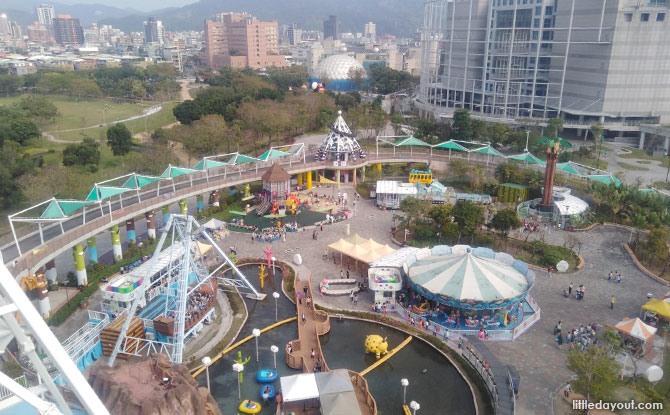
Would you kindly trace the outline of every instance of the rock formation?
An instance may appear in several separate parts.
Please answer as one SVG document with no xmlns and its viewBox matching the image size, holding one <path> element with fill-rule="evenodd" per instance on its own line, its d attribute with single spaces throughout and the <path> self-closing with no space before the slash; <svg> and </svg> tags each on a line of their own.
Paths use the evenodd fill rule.
<svg viewBox="0 0 670 415">
<path fill-rule="evenodd" d="M 89 377 L 89 381 L 98 395 L 112 415 L 222 415 L 213 397 L 205 387 L 199 387 L 195 379 L 191 376 L 187 367 L 183 365 L 171 365 L 167 357 L 161 354 L 152 354 L 149 360 L 139 363 L 126 363 L 116 368 L 112 368 L 99 364 L 92 367 Z"/>
</svg>

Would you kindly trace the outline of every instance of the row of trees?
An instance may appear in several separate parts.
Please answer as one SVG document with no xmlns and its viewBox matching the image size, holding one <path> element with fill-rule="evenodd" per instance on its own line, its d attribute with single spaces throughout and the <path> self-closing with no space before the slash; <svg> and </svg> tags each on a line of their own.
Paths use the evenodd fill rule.
<svg viewBox="0 0 670 415">
<path fill-rule="evenodd" d="M 375 92 L 385 95 L 399 91 L 411 89 L 418 84 L 418 77 L 413 76 L 407 72 L 395 70 L 380 64 L 372 64 L 368 72 L 368 79 L 370 88 Z"/>
<path fill-rule="evenodd" d="M 175 81 L 176 76 L 173 66 L 167 63 L 159 63 L 145 68 L 135 67 L 103 68 L 87 71 L 60 71 L 47 69 L 23 76 L 8 75 L 0 75 L 0 93 L 7 95 L 23 92 L 34 92 L 40 94 L 64 94 L 72 96 L 87 97 L 109 96 L 130 99 L 149 99 L 162 100 L 175 98 L 180 86 Z"/>
</svg>

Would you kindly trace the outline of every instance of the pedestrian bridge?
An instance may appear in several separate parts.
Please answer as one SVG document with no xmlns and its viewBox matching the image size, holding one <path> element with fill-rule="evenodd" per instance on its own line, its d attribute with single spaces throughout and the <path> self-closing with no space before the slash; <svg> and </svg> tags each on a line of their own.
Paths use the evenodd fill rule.
<svg viewBox="0 0 670 415">
<path fill-rule="evenodd" d="M 225 188 L 258 181 L 272 163 L 248 163 L 240 166 L 214 168 L 204 172 L 199 171 L 172 179 L 172 184 L 168 186 L 160 186 L 160 182 L 149 185 L 134 193 L 130 192 L 122 194 L 116 200 L 107 199 L 107 204 L 101 203 L 94 208 L 78 212 L 60 222 L 46 226 L 38 233 L 32 225 L 18 230 L 14 244 L 6 240 L 2 249 L 3 262 L 10 264 L 14 277 L 21 277 L 40 268 L 78 243 L 96 235 L 106 229 L 142 215 L 146 212 L 159 209 L 182 200 Z M 415 162 L 428 163 L 447 163 L 452 159 L 460 159 L 493 167 L 506 159 L 476 154 L 448 154 L 413 150 L 408 151 L 380 152 L 374 154 L 368 154 L 367 158 L 349 162 L 313 161 L 314 156 L 309 154 L 299 160 L 275 159 L 291 175 L 315 171 L 330 170 L 354 170 L 374 165 Z"/>
</svg>

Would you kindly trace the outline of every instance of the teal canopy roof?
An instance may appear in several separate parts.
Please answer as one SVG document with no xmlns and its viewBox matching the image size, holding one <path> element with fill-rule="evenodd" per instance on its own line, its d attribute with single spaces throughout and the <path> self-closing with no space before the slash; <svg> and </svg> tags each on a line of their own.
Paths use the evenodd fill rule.
<svg viewBox="0 0 670 415">
<path fill-rule="evenodd" d="M 245 155 L 239 154 L 236 159 L 235 162 L 235 164 L 242 164 L 252 162 L 257 162 L 261 160 L 254 157 L 247 156 Z"/>
<path fill-rule="evenodd" d="M 447 149 L 459 151 L 467 151 L 467 149 L 461 145 L 451 140 L 445 142 L 434 145 L 433 148 Z"/>
<path fill-rule="evenodd" d="M 208 159 L 204 159 L 200 161 L 194 166 L 194 169 L 199 170 L 208 170 L 213 168 L 226 166 L 232 164 L 230 161 L 226 162 Z"/>
<path fill-rule="evenodd" d="M 556 169 L 561 171 L 580 176 L 583 176 L 584 174 L 577 166 L 576 164 L 570 161 L 563 163 L 559 163 L 556 165 Z"/>
<path fill-rule="evenodd" d="M 124 183 L 121 187 L 132 189 L 138 189 L 164 179 L 159 177 L 138 175 L 139 174 L 132 174 Z"/>
<path fill-rule="evenodd" d="M 91 191 L 87 197 L 85 201 L 100 201 L 111 197 L 120 194 L 124 193 L 131 190 L 130 188 L 117 187 L 99 186 L 95 186 Z"/>
<path fill-rule="evenodd" d="M 173 178 L 188 174 L 194 173 L 199 171 L 199 170 L 187 168 L 177 167 L 169 165 L 161 175 L 160 178 Z"/>
<path fill-rule="evenodd" d="M 525 153 L 517 155 L 509 156 L 506 158 L 513 160 L 530 164 L 545 165 L 546 163 L 538 158 L 532 154 L 528 152 L 525 152 Z"/>
<path fill-rule="evenodd" d="M 290 156 L 292 154 L 287 152 L 275 149 L 269 149 L 264 153 L 260 156 L 257 158 L 263 161 L 271 160 L 282 157 Z"/>
<path fill-rule="evenodd" d="M 621 181 L 613 175 L 610 173 L 611 174 L 595 175 L 591 175 L 585 176 L 589 179 L 606 185 L 614 184 L 617 187 L 621 185 Z"/>
<path fill-rule="evenodd" d="M 419 285 L 424 289 L 436 295 L 463 301 L 467 300 L 489 302 L 514 298 L 527 292 L 530 287 L 528 279 L 515 267 L 497 259 L 476 255 L 473 250 L 468 251 L 452 252 L 439 255 L 432 254 L 413 263 L 409 268 L 409 277 L 412 283 Z"/>
<path fill-rule="evenodd" d="M 403 139 L 393 144 L 396 146 L 412 146 L 431 147 L 431 145 L 413 136 L 411 136 Z"/>
<path fill-rule="evenodd" d="M 91 202 L 83 201 L 73 201 L 59 200 L 53 199 L 45 208 L 40 215 L 40 219 L 63 219 L 68 217 L 74 212 L 92 203 Z"/>
<path fill-rule="evenodd" d="M 476 149 L 470 150 L 470 152 L 482 154 L 487 155 L 491 155 L 500 157 L 504 157 L 504 155 L 498 151 L 493 148 L 489 145 L 490 146 L 481 147 Z"/>
</svg>

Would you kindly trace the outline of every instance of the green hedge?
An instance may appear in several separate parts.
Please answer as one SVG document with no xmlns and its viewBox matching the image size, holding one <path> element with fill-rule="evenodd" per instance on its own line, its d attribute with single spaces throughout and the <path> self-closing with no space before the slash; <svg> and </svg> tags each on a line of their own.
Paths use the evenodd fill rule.
<svg viewBox="0 0 670 415">
<path fill-rule="evenodd" d="M 80 305 L 85 303 L 91 295 L 93 295 L 99 287 L 100 282 L 103 278 L 107 278 L 118 272 L 120 267 L 124 267 L 136 261 L 145 255 L 152 255 L 157 243 L 156 239 L 148 239 L 143 242 L 143 248 L 141 249 L 136 245 L 130 247 L 124 254 L 124 258 L 115 264 L 106 266 L 99 263 L 87 268 L 87 272 L 88 284 L 82 288 L 80 292 L 71 298 L 69 302 L 52 315 L 48 322 L 52 326 L 59 326 L 69 318 L 76 310 Z"/>
</svg>

